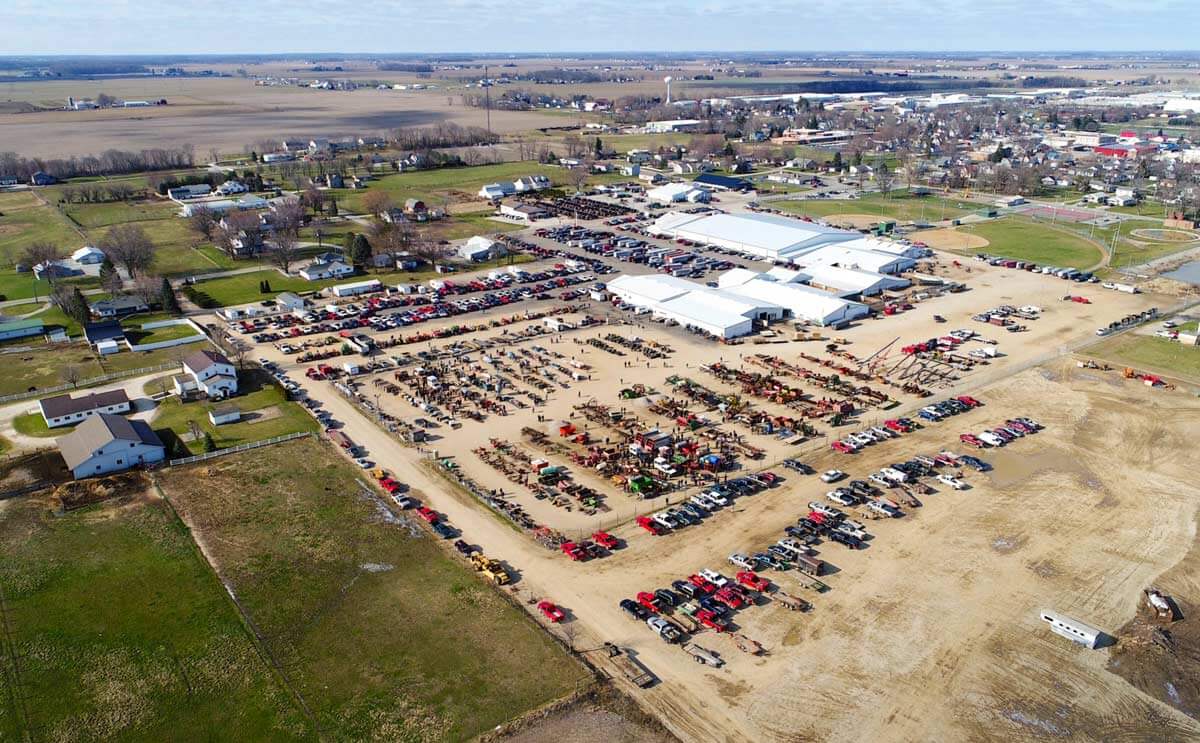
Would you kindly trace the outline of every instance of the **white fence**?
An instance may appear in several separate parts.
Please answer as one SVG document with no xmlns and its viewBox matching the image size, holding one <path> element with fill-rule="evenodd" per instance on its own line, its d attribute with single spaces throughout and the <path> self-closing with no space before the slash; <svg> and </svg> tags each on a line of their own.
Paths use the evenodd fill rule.
<svg viewBox="0 0 1200 743">
<path fill-rule="evenodd" d="M 232 447 L 198 455 L 168 461 L 165 466 L 178 466 L 203 461 L 233 453 L 245 451 L 285 442 L 314 435 L 309 432 L 298 432 Z"/>
<path fill-rule="evenodd" d="M 169 362 L 157 366 L 147 367 L 112 373 L 80 381 L 75 384 L 65 384 L 54 387 L 0 396 L 0 403 L 12 402 L 80 388 L 84 388 L 123 378 L 133 377 L 165 370 L 180 368 L 179 363 Z"/>
</svg>

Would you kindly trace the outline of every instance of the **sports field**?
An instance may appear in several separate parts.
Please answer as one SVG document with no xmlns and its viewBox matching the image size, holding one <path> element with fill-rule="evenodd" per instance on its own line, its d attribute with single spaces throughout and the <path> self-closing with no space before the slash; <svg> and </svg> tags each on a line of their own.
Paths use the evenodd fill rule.
<svg viewBox="0 0 1200 743">
<path fill-rule="evenodd" d="M 988 244 L 977 249 L 992 255 L 1044 264 L 1085 269 L 1098 265 L 1104 257 L 1100 247 L 1069 231 L 1018 217 L 1004 217 L 999 219 L 957 227 L 957 231 L 985 239 Z M 976 247 L 955 252 L 976 252 Z"/>
<path fill-rule="evenodd" d="M 888 197 L 877 194 L 870 194 L 858 199 L 814 199 L 772 202 L 770 206 L 792 213 L 819 218 L 843 214 L 875 216 L 882 220 L 933 222 L 960 217 L 978 210 L 973 204 L 937 197 L 915 197 L 894 192 Z"/>
</svg>

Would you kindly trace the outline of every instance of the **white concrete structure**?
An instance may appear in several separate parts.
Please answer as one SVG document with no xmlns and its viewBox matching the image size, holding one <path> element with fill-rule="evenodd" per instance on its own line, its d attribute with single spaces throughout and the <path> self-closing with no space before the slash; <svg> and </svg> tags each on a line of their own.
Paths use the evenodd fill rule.
<svg viewBox="0 0 1200 743">
<path fill-rule="evenodd" d="M 165 447 L 147 424 L 141 421 L 131 421 L 116 415 L 98 414 L 85 420 L 71 433 L 58 439 L 57 443 L 64 460 L 76 479 L 122 471 L 141 465 L 162 461 L 165 456 Z"/>
<path fill-rule="evenodd" d="M 1085 646 L 1090 649 L 1095 649 L 1103 633 L 1102 631 L 1085 623 L 1048 610 L 1043 610 L 1038 614 L 1042 620 L 1048 623 L 1053 632 Z"/>
<path fill-rule="evenodd" d="M 651 228 L 654 233 L 715 245 L 767 260 L 789 261 L 819 247 L 859 239 L 858 233 L 788 218 L 759 214 L 720 214 L 711 216 L 675 213 L 671 213 L 657 219 Z"/>
<path fill-rule="evenodd" d="M 183 360 L 183 374 L 174 377 L 174 390 L 176 394 L 183 395 L 192 391 L 201 391 L 211 398 L 217 399 L 237 394 L 238 382 L 235 368 L 226 357 L 215 351 L 204 349 L 192 353 Z"/>
</svg>

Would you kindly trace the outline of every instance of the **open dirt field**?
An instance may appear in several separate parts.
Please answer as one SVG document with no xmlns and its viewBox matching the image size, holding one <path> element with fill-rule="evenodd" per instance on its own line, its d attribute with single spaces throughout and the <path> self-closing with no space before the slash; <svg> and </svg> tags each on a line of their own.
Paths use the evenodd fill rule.
<svg viewBox="0 0 1200 743">
<path fill-rule="evenodd" d="M 996 340 L 1002 357 L 935 392 L 970 391 L 985 407 L 850 456 L 830 452 L 823 423 L 816 438 L 797 447 L 757 434 L 746 439 L 767 450 L 764 466 L 795 455 L 820 470 L 836 466 L 859 478 L 889 462 L 945 448 L 962 451 L 956 435 L 1021 414 L 1040 420 L 1047 430 L 984 455 L 994 471 L 964 474 L 972 489 L 957 493 L 941 487 L 900 519 L 868 522 L 869 548 L 858 552 L 821 544 L 819 557 L 831 564 L 828 593 L 809 592 L 792 572 L 767 574 L 778 585 L 815 603 L 811 614 L 794 614 L 767 600 L 737 613 L 735 627 L 768 650 L 761 658 L 742 655 L 728 638 L 704 631 L 694 639 L 728 661 L 722 669 L 705 669 L 619 612 L 617 601 L 707 567 L 727 571 L 726 554 L 763 549 L 828 489 L 816 479 L 772 468 L 785 482 L 668 536 L 652 537 L 628 522 L 634 513 L 661 507 L 663 497 L 647 504 L 610 488 L 603 491 L 612 510 L 595 516 L 532 498 L 470 453 L 498 437 L 528 448 L 520 430 L 570 420 L 575 406 L 591 399 L 650 417 L 616 392 L 634 381 L 664 392 L 668 375 L 685 375 L 716 389 L 723 385 L 697 368 L 719 359 L 751 369 L 744 358 L 762 352 L 795 362 L 800 352 L 821 355 L 820 342 L 719 346 L 658 325 L 565 331 L 558 339 L 527 342 L 589 365 L 590 380 L 563 382 L 542 407 L 436 429 L 428 448 L 452 457 L 473 479 L 513 493 L 532 516 L 573 536 L 604 525 L 628 545 L 607 558 L 578 564 L 540 546 L 435 474 L 425 454 L 386 435 L 326 383 L 291 375 L 344 425 L 344 432 L 479 546 L 520 572 L 514 593 L 525 601 L 547 597 L 569 610 L 569 621 L 556 629 L 603 670 L 610 666 L 596 649 L 604 639 L 628 647 L 661 683 L 633 695 L 685 740 L 902 740 L 1070 737 L 1147 739 L 1200 736 L 1200 725 L 1104 669 L 1113 650 L 1085 651 L 1050 633 L 1036 615 L 1040 608 L 1056 609 L 1117 635 L 1134 614 L 1142 589 L 1185 557 L 1194 539 L 1197 503 L 1189 496 L 1188 443 L 1200 429 L 1200 403 L 1182 394 L 1151 390 L 1102 372 L 1078 370 L 1060 355 L 1091 339 L 1094 327 L 1148 306 L 1170 304 L 1170 297 L 1091 292 L 1094 305 L 1062 303 L 1063 282 L 1024 272 L 972 265 L 952 270 L 947 255 L 938 271 L 968 283 L 969 291 L 919 303 L 913 311 L 827 334 L 847 339 L 846 350 L 863 358 L 897 336 L 903 344 L 966 326 Z M 1045 313 L 1025 333 L 1007 334 L 969 321 L 969 314 L 1003 303 L 1041 305 Z M 622 358 L 574 341 L 609 332 L 653 339 L 673 349 L 667 359 Z M 914 398 L 897 392 L 901 408 L 863 413 L 864 424 L 913 410 Z M 379 401 L 391 413 L 408 420 L 419 413 L 400 398 L 382 394 Z M 580 481 L 600 490 L 605 484 L 563 458 Z M 259 355 L 295 366 L 268 346 Z"/>
<path fill-rule="evenodd" d="M 226 154 L 264 139 L 371 134 L 393 129 L 453 122 L 461 125 L 485 126 L 486 111 L 462 105 L 459 94 L 442 91 L 326 91 L 303 88 L 255 86 L 251 80 L 233 78 L 39 82 L 5 84 L 1 98 L 64 104 L 68 96 L 93 97 L 101 92 L 123 98 L 146 100 L 167 99 L 170 105 L 163 107 L 82 111 L 53 111 L 0 115 L 0 138 L 5 150 L 28 156 L 53 157 L 96 154 L 110 148 L 139 150 L 154 147 L 177 147 L 191 143 L 202 158 L 214 147 Z M 561 117 L 532 112 L 492 111 L 492 130 L 503 133 L 566 124 Z"/>
</svg>

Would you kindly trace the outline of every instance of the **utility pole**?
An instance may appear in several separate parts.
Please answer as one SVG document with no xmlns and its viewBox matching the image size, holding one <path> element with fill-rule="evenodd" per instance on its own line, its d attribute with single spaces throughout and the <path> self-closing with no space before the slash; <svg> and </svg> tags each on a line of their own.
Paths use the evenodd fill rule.
<svg viewBox="0 0 1200 743">
<path fill-rule="evenodd" d="M 489 134 L 491 136 L 490 117 L 490 89 L 491 85 L 488 71 L 488 67 L 485 63 L 484 71 L 485 70 L 484 80 L 485 94 L 486 118 L 486 127 Z"/>
</svg>

